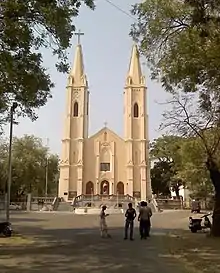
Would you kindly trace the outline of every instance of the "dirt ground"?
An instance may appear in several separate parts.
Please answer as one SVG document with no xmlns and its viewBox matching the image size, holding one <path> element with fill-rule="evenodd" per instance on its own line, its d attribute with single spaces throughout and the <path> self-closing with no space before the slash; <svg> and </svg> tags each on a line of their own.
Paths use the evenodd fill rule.
<svg viewBox="0 0 220 273">
<path fill-rule="evenodd" d="M 192 234 L 187 230 L 189 212 L 183 211 L 173 211 L 154 214 L 152 222 L 152 233 L 150 238 L 146 241 L 140 241 L 138 233 L 138 222 L 136 223 L 135 234 L 135 241 L 123 241 L 123 229 L 124 222 L 123 215 L 115 215 L 109 216 L 108 223 L 110 231 L 112 235 L 112 239 L 101 239 L 99 234 L 98 221 L 98 216 L 79 216 L 70 214 L 46 213 L 20 213 L 13 215 L 12 220 L 14 228 L 20 235 L 16 235 L 11 239 L 0 238 L 0 273 L 7 273 L 57 272 L 96 273 L 108 273 L 112 272 L 129 273 L 134 270 L 137 273 L 153 273 L 158 272 L 169 273 L 173 272 L 180 273 L 192 273 L 205 272 L 220 273 L 220 241 L 215 239 L 209 238 L 205 233 Z"/>
</svg>

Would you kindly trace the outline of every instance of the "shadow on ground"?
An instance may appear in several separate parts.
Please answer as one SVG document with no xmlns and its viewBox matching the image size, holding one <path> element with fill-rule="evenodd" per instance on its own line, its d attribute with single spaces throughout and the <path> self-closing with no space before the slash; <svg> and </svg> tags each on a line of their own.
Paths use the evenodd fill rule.
<svg viewBox="0 0 220 273">
<path fill-rule="evenodd" d="M 146 241 L 140 241 L 136 235 L 136 241 L 123 241 L 123 229 L 111 229 L 112 239 L 101 239 L 97 230 L 93 229 L 61 229 L 41 230 L 33 227 L 31 232 L 29 232 L 29 236 L 33 235 L 36 243 L 34 245 L 14 246 L 1 248 L 0 258 L 0 264 L 1 272 L 21 272 L 25 273 L 40 272 L 72 272 L 73 270 L 78 273 L 101 273 L 118 272 L 122 273 L 134 271 L 140 273 L 160 272 L 169 273 L 173 271 L 177 273 L 210 272 L 215 273 L 220 272 L 219 249 L 219 241 L 207 238 L 205 234 L 190 234 L 189 232 L 178 230 L 173 230 L 155 229 L 151 237 Z M 61 239 L 57 240 L 58 236 Z"/>
<path fill-rule="evenodd" d="M 57 228 L 58 223 L 42 226 L 34 222 L 30 226 L 22 225 L 18 225 L 20 233 L 25 234 L 26 238 L 32 240 L 32 244 L 27 244 L 23 243 L 19 245 L 1 246 L 0 257 L 0 273 L 24 273 L 45 272 L 108 273 L 112 272 L 119 273 L 129 273 L 133 271 L 136 273 L 155 273 L 159 272 L 168 273 L 174 272 L 179 273 L 192 273 L 205 272 L 220 273 L 220 241 L 215 239 L 209 238 L 203 233 L 193 234 L 189 231 L 185 231 L 178 228 L 174 229 L 174 222 L 176 221 L 174 216 L 168 221 L 164 214 L 154 221 L 154 227 L 152 231 L 152 236 L 146 241 L 141 241 L 138 237 L 138 228 L 135 229 L 135 241 L 123 241 L 123 228 L 117 226 L 110 229 L 112 235 L 112 239 L 104 239 L 100 238 L 98 227 L 91 228 L 79 228 L 77 223 L 82 220 L 89 221 L 91 227 L 94 225 L 89 218 L 66 218 L 66 216 L 61 216 L 57 218 L 59 222 L 66 221 L 65 225 L 77 224 L 77 228 L 63 227 Z M 183 218 L 178 225 L 186 225 L 187 219 Z M 47 223 L 47 216 L 42 216 L 46 220 L 41 223 Z"/>
<path fill-rule="evenodd" d="M 28 218 L 24 217 L 16 218 L 14 216 L 13 221 L 9 221 L 13 223 L 13 225 L 17 223 L 17 222 L 28 223 L 40 222 L 45 221 L 45 220 L 34 218 Z"/>
<path fill-rule="evenodd" d="M 209 233 L 199 232 L 195 234 L 189 233 L 191 232 L 184 230 L 186 231 L 182 231 L 170 232 L 169 236 L 164 236 L 163 240 L 165 245 L 169 248 L 170 254 L 178 260 L 183 262 L 187 265 L 189 269 L 193 269 L 193 272 L 205 272 L 220 273 L 220 238 L 214 238 L 209 236 Z"/>
<path fill-rule="evenodd" d="M 123 229 L 111 229 L 112 239 L 104 239 L 100 238 L 98 230 L 90 229 L 81 230 L 79 229 L 54 229 L 41 231 L 39 228 L 33 228 L 33 235 L 40 234 L 38 238 L 35 235 L 36 244 L 31 246 L 16 246 L 8 248 L 5 247 L 1 249 L 0 258 L 0 264 L 1 272 L 26 272 L 30 273 L 35 272 L 67 272 L 88 273 L 86 272 L 101 273 L 118 272 L 122 273 L 134 271 L 141 273 L 160 272 L 169 273 L 173 270 L 179 273 L 184 272 L 172 256 L 168 257 L 166 250 L 162 246 L 163 241 L 162 237 L 169 231 L 161 230 L 161 235 L 159 232 L 146 241 L 140 241 L 139 238 L 132 242 L 123 240 Z M 61 239 L 57 241 L 58 235 Z"/>
</svg>

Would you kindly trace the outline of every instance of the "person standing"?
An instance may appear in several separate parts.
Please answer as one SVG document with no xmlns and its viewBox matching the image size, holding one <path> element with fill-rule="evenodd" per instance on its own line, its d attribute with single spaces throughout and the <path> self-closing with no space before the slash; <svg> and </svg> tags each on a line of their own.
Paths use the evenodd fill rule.
<svg viewBox="0 0 220 273">
<path fill-rule="evenodd" d="M 140 235 L 141 239 L 148 239 L 146 238 L 150 236 L 149 235 L 151 223 L 150 219 L 152 215 L 152 211 L 150 207 L 148 205 L 147 207 L 147 202 L 143 201 L 142 200 L 140 210 L 139 212 L 138 221 L 140 221 L 140 227 L 139 225 Z"/>
<path fill-rule="evenodd" d="M 129 203 L 128 206 L 128 208 L 125 214 L 126 219 L 125 224 L 125 235 L 124 240 L 127 240 L 128 236 L 128 231 L 130 227 L 130 240 L 133 240 L 133 234 L 134 224 L 134 220 L 136 216 L 136 210 L 132 207 L 132 203 Z"/>
<path fill-rule="evenodd" d="M 110 234 L 108 233 L 108 229 L 106 221 L 106 217 L 110 215 L 108 214 L 106 214 L 105 211 L 107 208 L 105 205 L 103 206 L 102 207 L 100 214 L 100 227 L 101 237 L 103 238 L 108 237 L 106 238 L 111 238 Z"/>
</svg>

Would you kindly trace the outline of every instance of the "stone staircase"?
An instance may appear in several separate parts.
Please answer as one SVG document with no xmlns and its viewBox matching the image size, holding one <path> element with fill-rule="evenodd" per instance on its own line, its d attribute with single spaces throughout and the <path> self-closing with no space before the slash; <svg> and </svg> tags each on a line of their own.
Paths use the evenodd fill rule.
<svg viewBox="0 0 220 273">
<path fill-rule="evenodd" d="M 73 211 L 73 207 L 72 207 L 70 202 L 65 202 L 61 201 L 61 203 L 60 201 L 56 211 L 64 212 Z"/>
<path fill-rule="evenodd" d="M 158 212 L 159 211 L 157 202 L 155 198 L 153 198 L 149 201 L 151 202 L 148 202 L 148 205 L 151 209 L 153 213 L 156 212 Z"/>
<path fill-rule="evenodd" d="M 66 202 L 57 197 L 55 197 L 52 203 L 53 211 L 64 212 L 71 212 L 75 211 L 78 214 L 97 214 L 99 213 L 102 206 L 105 205 L 107 206 L 107 209 L 110 214 L 114 214 L 123 213 L 127 208 L 129 203 L 131 202 L 135 208 L 138 208 L 138 203 L 136 199 L 132 197 L 127 195 L 125 196 L 101 196 L 99 195 L 95 196 L 91 196 L 81 195 L 83 196 L 78 196 L 71 201 L 73 202 Z M 155 199 L 152 198 L 150 202 L 148 202 L 148 206 L 150 206 L 152 210 L 152 212 L 154 212 L 158 211 L 158 207 Z"/>
</svg>

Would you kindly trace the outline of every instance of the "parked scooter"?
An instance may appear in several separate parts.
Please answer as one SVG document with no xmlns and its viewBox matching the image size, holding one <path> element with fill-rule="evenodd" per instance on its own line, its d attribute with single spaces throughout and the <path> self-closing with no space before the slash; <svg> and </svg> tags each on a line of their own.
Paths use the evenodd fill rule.
<svg viewBox="0 0 220 273">
<path fill-rule="evenodd" d="M 198 231 L 205 229 L 211 229 L 212 225 L 210 220 L 209 217 L 211 214 L 211 213 L 203 215 L 201 218 L 195 218 L 189 217 L 189 229 L 190 229 L 192 233 L 196 233 Z"/>
<path fill-rule="evenodd" d="M 2 234 L 6 237 L 11 237 L 12 233 L 12 230 L 11 223 L 7 222 L 0 222 L 0 234 Z"/>
</svg>

